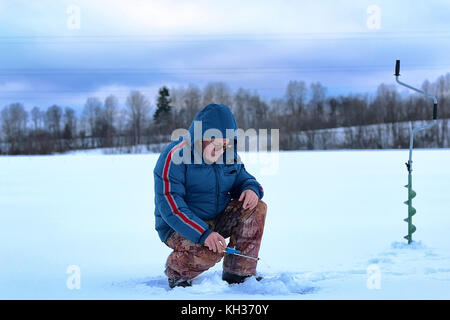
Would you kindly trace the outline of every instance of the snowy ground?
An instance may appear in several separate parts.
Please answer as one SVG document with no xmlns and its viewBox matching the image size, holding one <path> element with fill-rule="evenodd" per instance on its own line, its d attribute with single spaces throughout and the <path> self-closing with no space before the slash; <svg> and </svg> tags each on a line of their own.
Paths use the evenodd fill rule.
<svg viewBox="0 0 450 320">
<path fill-rule="evenodd" d="M 302 299 L 450 299 L 450 166 L 450 150 L 416 150 L 414 156 L 414 189 L 418 192 L 414 202 L 417 212 L 414 221 L 418 231 L 413 235 L 418 242 L 411 246 L 405 245 L 406 223 L 402 221 L 406 216 L 406 192 L 407 172 L 404 165 L 408 155 L 406 150 L 378 151 L 279 152 L 267 161 L 254 154 L 245 155 L 247 169 L 257 177 L 264 187 L 268 213 L 260 257 L 259 272 L 266 277 L 260 282 L 250 280 L 244 284 L 229 286 L 220 280 L 220 263 L 196 279 L 194 287 L 169 290 L 163 272 L 163 265 L 170 250 L 162 244 L 153 228 L 153 168 L 158 154 L 124 155 L 74 154 L 70 155 L 19 157 L 0 157 L 0 299 L 30 298 L 87 299 Z M 67 289 L 67 267 L 77 265 L 81 272 L 81 289 Z"/>
</svg>

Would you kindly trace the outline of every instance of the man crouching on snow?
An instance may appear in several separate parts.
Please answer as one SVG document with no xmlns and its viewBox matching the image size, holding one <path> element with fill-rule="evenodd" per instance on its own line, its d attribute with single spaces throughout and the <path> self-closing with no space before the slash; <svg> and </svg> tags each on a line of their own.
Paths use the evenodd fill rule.
<svg viewBox="0 0 450 320">
<path fill-rule="evenodd" d="M 263 188 L 252 175 L 246 171 L 237 154 L 236 120 L 228 107 L 222 104 L 209 104 L 197 114 L 186 135 L 170 143 L 161 153 L 154 170 L 155 190 L 155 227 L 161 240 L 174 251 L 167 258 L 165 273 L 171 288 L 178 286 L 191 286 L 193 278 L 212 267 L 224 257 L 222 279 L 231 284 L 243 282 L 247 277 L 256 275 L 257 260 L 223 253 L 226 246 L 225 238 L 230 238 L 228 247 L 234 247 L 244 255 L 258 257 L 259 250 L 264 227 L 267 206 L 261 199 L 263 195 Z M 230 131 L 234 134 L 229 138 Z"/>
</svg>

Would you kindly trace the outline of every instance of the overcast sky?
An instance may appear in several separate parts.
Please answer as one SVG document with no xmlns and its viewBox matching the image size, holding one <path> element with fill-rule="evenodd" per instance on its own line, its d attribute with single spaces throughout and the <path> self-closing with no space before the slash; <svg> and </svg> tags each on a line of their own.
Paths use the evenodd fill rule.
<svg viewBox="0 0 450 320">
<path fill-rule="evenodd" d="M 149 96 L 153 103 L 157 89 L 163 85 L 171 87 L 186 86 L 191 83 L 203 87 L 207 82 L 224 81 L 234 90 L 240 87 L 256 90 L 266 98 L 281 97 L 289 80 L 319 81 L 326 86 L 330 95 L 365 92 L 374 93 L 379 83 L 394 83 L 393 71 L 395 59 L 402 59 L 402 72 L 404 81 L 419 85 L 427 78 L 431 81 L 450 71 L 450 0 L 347 1 L 327 0 L 308 1 L 302 0 L 242 1 L 188 0 L 107 0 L 80 0 L 76 1 L 48 0 L 32 1 L 0 0 L 0 108 L 11 102 L 23 102 L 29 110 L 35 105 L 45 108 L 52 104 L 74 107 L 79 110 L 89 96 L 103 97 L 114 93 L 122 104 L 130 90 L 139 89 Z"/>
</svg>

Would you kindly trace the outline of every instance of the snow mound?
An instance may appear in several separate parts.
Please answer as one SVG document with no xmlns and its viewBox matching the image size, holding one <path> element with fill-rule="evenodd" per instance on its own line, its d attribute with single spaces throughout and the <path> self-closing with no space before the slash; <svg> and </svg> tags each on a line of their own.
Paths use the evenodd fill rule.
<svg viewBox="0 0 450 320">
<path fill-rule="evenodd" d="M 405 242 L 395 242 L 391 243 L 391 249 L 396 249 L 405 250 L 403 249 L 410 250 L 418 250 L 427 249 L 427 245 L 426 247 L 421 241 L 415 242 L 417 241 L 412 241 L 411 244 L 409 244 Z"/>
<path fill-rule="evenodd" d="M 238 298 L 242 295 L 277 296 L 301 295 L 314 293 L 319 289 L 300 275 L 295 273 L 285 272 L 278 274 L 264 274 L 262 280 L 257 281 L 255 277 L 251 277 L 241 284 L 237 284 L 229 285 L 221 279 L 221 272 L 212 272 L 206 273 L 193 280 L 193 286 L 187 288 L 177 287 L 173 289 L 169 289 L 166 276 L 145 278 L 113 283 L 113 286 L 120 289 L 128 289 L 151 296 L 159 296 L 162 298 L 179 298 L 188 294 L 202 298 L 206 297 L 211 298 L 224 295 L 224 294 Z"/>
<path fill-rule="evenodd" d="M 368 260 L 368 264 L 374 264 L 378 265 L 383 274 L 395 277 L 417 277 L 421 279 L 431 280 L 436 279 L 449 281 L 450 277 L 450 256 L 444 252 L 440 252 L 436 249 L 424 245 L 421 241 L 415 242 L 413 241 L 410 245 L 405 242 L 392 242 L 389 250 L 382 252 L 372 259 Z"/>
<path fill-rule="evenodd" d="M 285 272 L 278 275 L 267 275 L 262 280 L 258 281 L 253 277 L 249 279 L 242 284 L 230 286 L 230 290 L 234 290 L 240 292 L 244 292 L 250 294 L 275 295 L 308 294 L 316 292 L 317 288 L 312 286 L 299 275 L 293 273 Z"/>
</svg>

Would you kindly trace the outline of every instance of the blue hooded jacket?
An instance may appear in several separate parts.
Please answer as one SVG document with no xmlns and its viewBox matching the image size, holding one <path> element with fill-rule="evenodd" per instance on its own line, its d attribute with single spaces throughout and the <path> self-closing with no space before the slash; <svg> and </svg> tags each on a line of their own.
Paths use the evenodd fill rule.
<svg viewBox="0 0 450 320">
<path fill-rule="evenodd" d="M 161 240 L 165 242 L 173 230 L 195 243 L 203 243 L 212 231 L 205 221 L 214 218 L 223 211 L 231 199 L 238 199 L 241 193 L 247 189 L 253 190 L 261 200 L 263 196 L 263 188 L 252 175 L 247 172 L 237 153 L 236 122 L 230 109 L 224 104 L 209 104 L 198 113 L 188 130 L 188 134 L 168 144 L 161 153 L 154 169 L 155 193 L 155 227 Z M 233 130 L 234 148 L 227 149 L 220 159 L 216 163 L 208 164 L 202 158 L 195 147 L 199 139 L 221 135 L 221 138 L 229 137 L 229 130 Z M 201 132 L 194 136 L 194 121 L 201 121 Z M 227 152 L 234 154 L 227 156 Z"/>
</svg>

